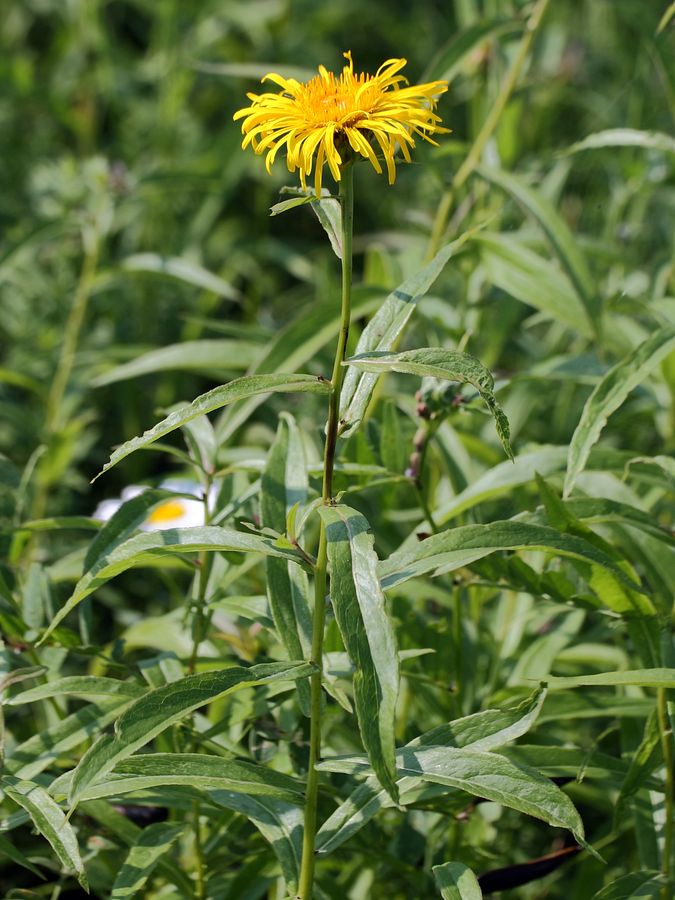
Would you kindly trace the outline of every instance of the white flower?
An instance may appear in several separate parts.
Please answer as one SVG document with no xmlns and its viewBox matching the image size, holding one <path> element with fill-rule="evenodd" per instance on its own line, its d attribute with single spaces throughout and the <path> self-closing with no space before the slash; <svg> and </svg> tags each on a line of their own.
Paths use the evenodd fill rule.
<svg viewBox="0 0 675 900">
<path fill-rule="evenodd" d="M 205 525 L 204 504 L 202 499 L 190 499 L 179 494 L 190 494 L 197 498 L 203 497 L 203 488 L 196 482 L 185 479 L 167 479 L 159 485 L 163 489 L 174 492 L 178 495 L 168 499 L 154 507 L 139 526 L 142 531 L 164 530 L 179 527 L 192 527 Z M 144 486 L 132 485 L 124 488 L 119 498 L 103 500 L 97 507 L 93 514 L 93 518 L 106 522 L 118 511 L 123 504 L 147 490 Z M 209 506 L 214 503 L 216 491 L 214 486 L 209 497 Z"/>
</svg>

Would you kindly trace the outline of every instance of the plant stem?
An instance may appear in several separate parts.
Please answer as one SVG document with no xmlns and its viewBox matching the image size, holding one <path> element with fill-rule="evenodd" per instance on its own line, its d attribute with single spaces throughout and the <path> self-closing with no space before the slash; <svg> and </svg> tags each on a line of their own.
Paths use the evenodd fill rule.
<svg viewBox="0 0 675 900">
<path fill-rule="evenodd" d="M 675 810 L 674 806 L 675 798 L 673 743 L 673 733 L 668 714 L 666 689 L 657 689 L 657 712 L 665 770 L 665 813 L 664 840 L 662 862 L 662 872 L 668 881 L 662 890 L 662 900 L 672 900 L 672 886 L 671 882 L 674 833 L 675 825 Z"/>
<path fill-rule="evenodd" d="M 455 192 L 461 188 L 478 164 L 487 143 L 498 124 L 502 113 L 516 85 L 526 61 L 536 32 L 547 8 L 550 0 L 538 0 L 530 17 L 525 26 L 525 31 L 513 62 L 503 81 L 497 97 L 486 118 L 464 161 L 453 178 L 450 186 L 444 193 L 438 207 L 433 226 L 427 255 L 429 260 L 434 257 L 440 248 L 453 206 Z"/>
<path fill-rule="evenodd" d="M 62 403 L 74 364 L 79 336 L 82 328 L 97 268 L 100 251 L 100 239 L 97 233 L 92 237 L 90 246 L 86 249 L 81 271 L 65 327 L 63 341 L 56 370 L 49 391 L 45 416 L 45 443 L 48 450 L 54 436 L 62 425 Z M 32 518 L 37 519 L 44 517 L 51 482 L 49 476 L 44 474 L 38 480 L 37 490 L 32 509 Z M 37 466 L 39 475 L 41 466 Z"/>
<path fill-rule="evenodd" d="M 318 777 L 316 766 L 320 758 L 323 656 L 327 578 L 327 541 L 323 521 L 320 526 L 319 546 L 315 571 L 313 627 L 311 661 L 317 668 L 310 681 L 310 741 L 302 856 L 298 900 L 311 900 L 314 874 L 314 850 L 317 821 Z M 342 217 L 342 284 L 341 323 L 331 380 L 332 390 L 330 395 L 324 452 L 322 498 L 325 505 L 331 504 L 333 495 L 333 472 L 339 420 L 339 402 L 344 373 L 343 362 L 345 358 L 350 321 L 351 305 L 353 213 L 353 171 L 350 164 L 342 170 L 339 188 Z"/>
</svg>

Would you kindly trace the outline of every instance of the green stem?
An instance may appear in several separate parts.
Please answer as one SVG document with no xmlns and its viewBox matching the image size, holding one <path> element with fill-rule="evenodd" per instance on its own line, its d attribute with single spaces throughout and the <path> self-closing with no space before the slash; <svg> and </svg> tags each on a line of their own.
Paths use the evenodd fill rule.
<svg viewBox="0 0 675 900">
<path fill-rule="evenodd" d="M 526 25 L 524 34 L 513 62 L 502 84 L 498 94 L 467 156 L 453 178 L 450 187 L 444 192 L 438 208 L 433 226 L 427 255 L 429 259 L 433 258 L 440 248 L 454 202 L 455 192 L 461 188 L 478 164 L 488 141 L 496 128 L 503 111 L 517 83 L 527 59 L 535 34 L 545 13 L 550 0 L 538 0 Z"/>
<path fill-rule="evenodd" d="M 205 884 L 205 872 L 203 848 L 201 839 L 200 818 L 200 803 L 197 799 L 193 804 L 194 830 L 194 846 L 196 861 L 196 878 L 194 894 L 195 900 L 202 900 L 206 897 Z"/>
<path fill-rule="evenodd" d="M 100 239 L 96 234 L 91 241 L 91 246 L 86 249 L 81 271 L 66 324 L 59 358 L 48 396 L 45 418 L 45 442 L 48 450 L 54 436 L 63 424 L 62 405 L 74 363 L 79 339 L 96 273 L 100 251 Z M 45 473 L 38 480 L 38 485 L 32 511 L 32 518 L 38 519 L 44 516 L 51 481 Z"/>
<path fill-rule="evenodd" d="M 667 693 L 665 689 L 657 689 L 657 712 L 665 770 L 665 812 L 664 841 L 662 861 L 662 872 L 668 881 L 662 890 L 662 900 L 672 900 L 672 886 L 671 882 L 675 821 L 675 797 L 673 743 L 673 733 L 670 723 L 667 706 Z"/>
<path fill-rule="evenodd" d="M 317 669 L 310 679 L 310 741 L 302 856 L 298 900 L 311 900 L 314 874 L 314 850 L 317 825 L 318 777 L 316 766 L 320 758 L 321 736 L 323 649 L 327 579 L 327 542 L 324 526 L 321 522 L 314 586 L 314 606 L 311 660 Z M 344 373 L 343 362 L 345 358 L 350 321 L 351 305 L 353 213 L 353 172 L 350 164 L 343 169 L 339 187 L 339 192 L 342 214 L 342 285 L 341 322 L 332 375 L 324 453 L 322 498 L 325 505 L 331 504 L 333 497 L 333 473 L 339 421 L 339 402 Z"/>
</svg>

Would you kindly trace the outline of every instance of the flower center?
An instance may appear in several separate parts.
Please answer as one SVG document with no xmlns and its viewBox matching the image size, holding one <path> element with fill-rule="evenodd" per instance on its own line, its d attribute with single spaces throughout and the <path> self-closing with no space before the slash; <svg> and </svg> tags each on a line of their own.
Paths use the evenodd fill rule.
<svg viewBox="0 0 675 900">
<path fill-rule="evenodd" d="M 173 519 L 181 517 L 184 513 L 184 507 L 182 502 L 178 500 L 169 500 L 159 506 L 151 512 L 146 521 L 149 524 L 155 524 L 169 521 Z"/>
</svg>

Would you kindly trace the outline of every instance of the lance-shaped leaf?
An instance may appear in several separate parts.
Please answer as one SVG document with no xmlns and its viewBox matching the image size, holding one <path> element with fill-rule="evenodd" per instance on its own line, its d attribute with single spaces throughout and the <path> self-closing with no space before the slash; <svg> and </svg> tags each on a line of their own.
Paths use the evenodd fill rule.
<svg viewBox="0 0 675 900">
<path fill-rule="evenodd" d="M 147 691 L 146 687 L 140 683 L 99 676 L 69 676 L 60 679 L 54 680 L 22 692 L 4 701 L 4 705 L 14 706 L 37 701 L 50 697 L 70 695 L 84 697 L 96 697 L 101 696 L 137 699 Z"/>
<path fill-rule="evenodd" d="M 670 134 L 654 131 L 647 131 L 628 128 L 615 128 L 595 133 L 572 145 L 565 153 L 571 154 L 592 149 L 603 149 L 609 147 L 636 147 L 649 150 L 654 150 L 675 155 L 675 140 Z"/>
<path fill-rule="evenodd" d="M 115 367 L 94 379 L 92 386 L 99 387 L 157 372 L 177 370 L 199 372 L 215 370 L 224 370 L 228 372 L 246 370 L 260 352 L 260 344 L 238 340 L 218 339 L 210 340 L 184 341 L 178 344 L 170 345 L 149 351 L 128 362 Z"/>
<path fill-rule="evenodd" d="M 127 900 L 137 895 L 144 887 L 163 856 L 167 854 L 181 835 L 185 826 L 165 823 L 155 823 L 143 829 L 137 841 L 131 848 L 115 879 L 112 889 L 111 900 Z"/>
<path fill-rule="evenodd" d="M 74 831 L 60 808 L 44 789 L 37 784 L 7 775 L 2 777 L 0 784 L 7 795 L 27 812 L 36 828 L 47 840 L 64 868 L 75 873 L 81 886 L 88 892 L 88 884 Z"/>
<path fill-rule="evenodd" d="M 515 708 L 485 710 L 436 727 L 410 742 L 407 747 L 435 745 L 459 747 L 471 747 L 476 750 L 489 751 L 515 740 L 527 732 L 532 726 L 539 715 L 547 692 L 541 688 Z M 371 820 L 381 808 L 393 805 L 391 799 L 374 778 L 368 778 L 363 784 L 359 785 L 322 825 L 317 835 L 316 848 L 318 853 L 326 854 L 334 850 Z M 420 780 L 406 776 L 398 779 L 402 805 L 406 803 L 406 794 L 416 789 Z"/>
<path fill-rule="evenodd" d="M 482 900 L 483 896 L 477 878 L 470 868 L 459 862 L 449 862 L 442 865 L 433 866 L 432 871 L 443 900 Z"/>
<path fill-rule="evenodd" d="M 82 801 L 105 798 L 169 785 L 188 786 L 202 791 L 225 790 L 252 796 L 267 796 L 294 803 L 302 804 L 304 793 L 304 784 L 280 772 L 254 763 L 195 753 L 153 753 L 134 755 L 117 763 L 115 770 L 88 787 L 81 796 Z M 72 773 L 68 773 L 53 783 L 50 791 L 55 798 L 67 794 L 72 780 Z"/>
<path fill-rule="evenodd" d="M 128 707 L 116 722 L 114 735 L 105 735 L 86 752 L 74 773 L 69 800 L 72 806 L 76 803 L 90 784 L 99 781 L 119 763 L 173 724 L 200 707 L 238 689 L 275 681 L 290 681 L 309 676 L 315 670 L 311 664 L 292 662 L 262 664 L 248 668 L 237 667 L 211 672 L 191 675 L 151 691 Z"/>
<path fill-rule="evenodd" d="M 554 249 L 584 305 L 589 321 L 597 328 L 600 310 L 597 293 L 585 258 L 569 227 L 551 203 L 538 191 L 527 184 L 521 177 L 499 169 L 479 167 L 476 172 L 483 178 L 500 187 L 514 198 L 540 225 Z"/>
<path fill-rule="evenodd" d="M 393 371 L 425 377 L 430 377 L 467 383 L 475 387 L 486 404 L 495 421 L 496 429 L 505 451 L 509 457 L 513 458 L 509 440 L 510 433 L 508 421 L 501 407 L 494 396 L 494 381 L 491 374 L 478 359 L 466 353 L 438 348 L 422 348 L 398 353 L 374 352 L 358 355 L 348 360 L 343 364 L 369 372 Z"/>
<path fill-rule="evenodd" d="M 661 897 L 663 888 L 668 882 L 666 877 L 657 871 L 651 870 L 644 870 L 639 872 L 634 872 L 623 876 L 609 884 L 594 895 L 593 900 L 646 900 Z"/>
<path fill-rule="evenodd" d="M 217 804 L 240 813 L 250 820 L 270 844 L 279 861 L 286 884 L 288 895 L 295 896 L 300 870 L 302 851 L 303 821 L 303 810 L 296 805 L 270 797 L 252 796 L 226 791 L 212 791 L 209 798 Z"/>
<path fill-rule="evenodd" d="M 286 393 L 301 392 L 329 393 L 331 389 L 330 383 L 309 375 L 268 374 L 264 375 L 245 376 L 215 388 L 201 395 L 189 404 L 175 411 L 143 434 L 126 442 L 114 451 L 109 460 L 97 477 L 137 450 L 146 447 L 195 418 L 212 412 L 236 401 L 260 394 L 278 392 Z"/>
<path fill-rule="evenodd" d="M 166 555 L 202 552 L 225 552 L 232 551 L 260 553 L 298 562 L 303 561 L 299 553 L 276 545 L 273 539 L 217 526 L 198 526 L 186 528 L 178 528 L 138 534 L 116 546 L 106 554 L 98 557 L 93 565 L 78 582 L 71 596 L 55 616 L 41 640 L 44 641 L 57 625 L 85 598 L 110 579 L 132 567 L 151 562 Z"/>
<path fill-rule="evenodd" d="M 631 685 L 656 688 L 675 689 L 675 668 L 652 668 L 621 671 L 565 677 L 553 677 L 548 679 L 549 686 L 553 689 L 586 686 L 604 686 Z"/>
<path fill-rule="evenodd" d="M 399 797 L 395 781 L 394 751 L 395 747 L 394 730 L 395 710 L 399 679 L 399 665 L 393 628 L 386 609 L 385 600 L 377 575 L 377 557 L 373 548 L 374 540 L 367 521 L 360 513 L 344 505 L 323 506 L 319 510 L 326 532 L 331 598 L 335 615 L 346 649 L 356 669 L 353 682 L 356 712 L 363 743 L 378 779 L 395 801 Z"/>
<path fill-rule="evenodd" d="M 164 277 L 181 281 L 199 288 L 233 300 L 241 300 L 241 294 L 230 284 L 222 278 L 190 260 L 179 257 L 163 257 L 154 253 L 143 253 L 128 257 L 121 262 L 120 270 L 131 273 L 140 273 Z"/>
<path fill-rule="evenodd" d="M 654 612 L 640 585 L 632 581 L 609 555 L 582 538 L 560 532 L 550 527 L 528 524 L 513 519 L 482 525 L 468 525 L 435 534 L 418 543 L 415 547 L 401 549 L 380 563 L 379 572 L 384 587 L 388 588 L 414 577 L 434 571 L 447 572 L 465 566 L 498 550 L 535 549 L 584 562 L 609 570 L 615 578 L 639 596 L 638 604 L 644 612 Z"/>
<path fill-rule="evenodd" d="M 428 265 L 404 282 L 388 296 L 363 331 L 355 349 L 355 354 L 359 355 L 373 351 L 389 351 L 395 347 L 419 301 L 429 290 L 447 263 L 475 233 L 481 229 L 482 225 L 467 232 L 458 239 L 442 248 Z M 364 416 L 380 373 L 360 372 L 354 368 L 349 368 L 344 378 L 340 399 L 341 434 L 348 435 L 352 433 Z"/>
<path fill-rule="evenodd" d="M 655 332 L 620 362 L 607 372 L 586 402 L 579 422 L 570 443 L 564 490 L 564 496 L 569 495 L 580 472 L 584 469 L 591 449 L 596 442 L 610 415 L 619 408 L 631 391 L 640 384 L 675 347 L 675 326 L 667 326 Z"/>
<path fill-rule="evenodd" d="M 297 503 L 306 504 L 308 493 L 308 480 L 304 447 L 298 427 L 291 415 L 285 415 L 280 422 L 276 438 L 269 452 L 266 466 L 261 479 L 261 508 L 263 525 L 283 534 L 286 530 L 287 513 Z M 297 564 L 268 556 L 266 560 L 267 578 L 267 592 L 276 629 L 291 659 L 309 658 L 311 643 L 311 619 L 307 597 L 309 589 L 307 574 Z M 302 680 L 298 685 L 298 697 L 305 716 L 310 716 L 309 684 Z"/>
<path fill-rule="evenodd" d="M 396 769 L 399 777 L 408 776 L 432 783 L 454 788 L 498 803 L 544 821 L 553 826 L 569 829 L 580 843 L 584 843 L 583 823 L 572 802 L 555 784 L 532 769 L 516 765 L 501 755 L 464 748 L 425 746 L 421 747 L 404 747 L 396 752 Z M 318 766 L 321 770 L 356 775 L 371 775 L 373 770 L 368 760 L 361 756 L 327 758 Z"/>
</svg>

